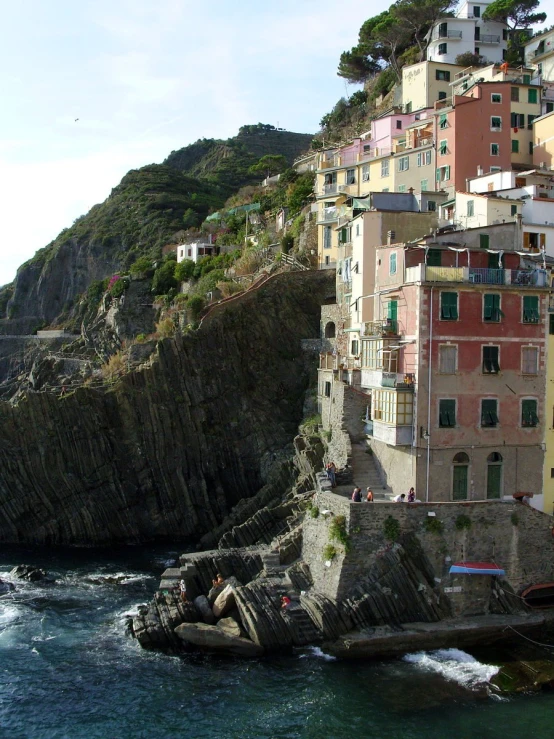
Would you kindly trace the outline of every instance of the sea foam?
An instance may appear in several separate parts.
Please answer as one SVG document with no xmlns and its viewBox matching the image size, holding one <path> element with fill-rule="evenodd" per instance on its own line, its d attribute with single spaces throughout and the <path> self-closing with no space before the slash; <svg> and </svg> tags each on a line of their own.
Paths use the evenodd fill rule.
<svg viewBox="0 0 554 739">
<path fill-rule="evenodd" d="M 417 665 L 421 670 L 438 673 L 448 680 L 467 688 L 472 688 L 489 682 L 494 675 L 498 673 L 499 668 L 495 666 L 481 663 L 469 654 L 458 649 L 443 649 L 430 652 L 421 652 L 408 654 L 403 657 L 404 661 Z"/>
</svg>

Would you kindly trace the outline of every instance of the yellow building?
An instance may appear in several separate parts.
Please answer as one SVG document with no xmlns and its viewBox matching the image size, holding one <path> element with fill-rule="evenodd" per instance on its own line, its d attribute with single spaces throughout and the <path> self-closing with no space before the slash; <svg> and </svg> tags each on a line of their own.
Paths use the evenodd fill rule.
<svg viewBox="0 0 554 739">
<path fill-rule="evenodd" d="M 456 74 L 460 73 L 465 68 L 459 65 L 436 62 L 425 61 L 419 63 L 403 67 L 402 72 L 402 104 L 405 112 L 410 112 L 432 107 L 436 101 L 450 98 L 452 94 L 451 84 L 455 79 Z"/>
<path fill-rule="evenodd" d="M 547 422 L 545 425 L 545 449 L 543 479 L 543 512 L 554 515 L 554 420 L 553 416 L 554 410 L 547 417 Z M 548 409 L 554 409 L 554 312 L 549 312 L 549 322 L 547 342 L 546 390 L 546 395 L 545 408 Z"/>
<path fill-rule="evenodd" d="M 534 138 L 533 161 L 534 166 L 541 168 L 550 169 L 554 166 L 554 112 L 550 112 L 534 120 L 533 131 Z"/>
</svg>

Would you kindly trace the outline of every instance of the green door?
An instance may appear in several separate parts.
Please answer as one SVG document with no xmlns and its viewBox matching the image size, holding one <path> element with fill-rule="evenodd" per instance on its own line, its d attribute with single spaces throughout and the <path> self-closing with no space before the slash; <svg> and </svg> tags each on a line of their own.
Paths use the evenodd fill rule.
<svg viewBox="0 0 554 739">
<path fill-rule="evenodd" d="M 468 466 L 466 465 L 453 466 L 453 487 L 452 500 L 467 500 L 467 495 L 468 471 Z"/>
<path fill-rule="evenodd" d="M 397 321 L 397 313 L 398 301 L 396 300 L 391 300 L 388 304 L 388 315 L 387 317 L 393 321 Z"/>
<path fill-rule="evenodd" d="M 488 465 L 487 474 L 487 499 L 497 499 L 501 497 L 501 477 L 502 465 Z"/>
</svg>

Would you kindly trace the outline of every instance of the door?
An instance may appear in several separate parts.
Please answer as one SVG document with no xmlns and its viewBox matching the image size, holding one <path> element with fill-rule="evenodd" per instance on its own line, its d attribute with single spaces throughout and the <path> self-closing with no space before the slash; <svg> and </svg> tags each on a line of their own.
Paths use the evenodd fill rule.
<svg viewBox="0 0 554 739">
<path fill-rule="evenodd" d="M 453 467 L 453 483 L 452 500 L 467 500 L 468 474 L 468 465 L 459 465 Z"/>
<path fill-rule="evenodd" d="M 497 499 L 501 497 L 501 477 L 502 465 L 488 465 L 487 472 L 487 499 Z"/>
</svg>

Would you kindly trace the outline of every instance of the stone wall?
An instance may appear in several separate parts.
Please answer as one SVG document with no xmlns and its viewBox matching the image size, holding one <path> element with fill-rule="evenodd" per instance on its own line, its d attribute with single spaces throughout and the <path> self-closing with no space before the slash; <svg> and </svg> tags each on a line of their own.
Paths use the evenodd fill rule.
<svg viewBox="0 0 554 739">
<path fill-rule="evenodd" d="M 326 492 L 316 494 L 314 501 L 320 511 L 318 519 L 306 518 L 304 529 L 304 558 L 312 568 L 317 588 L 332 597 L 345 598 L 370 569 L 394 544 L 385 537 L 385 521 L 390 516 L 400 524 L 400 535 L 415 534 L 433 569 L 441 588 L 463 588 L 455 594 L 446 591 L 453 613 L 461 613 L 478 595 L 475 591 L 480 576 L 449 576 L 451 563 L 464 560 L 495 562 L 506 570 L 506 577 L 499 581 L 518 592 L 530 585 L 554 580 L 554 541 L 551 517 L 523 504 L 497 501 L 419 504 L 353 503 L 333 493 Z M 330 567 L 325 568 L 321 552 L 329 540 L 328 531 L 331 515 L 323 516 L 322 510 L 329 510 L 334 515 L 345 515 L 350 539 L 349 554 L 342 553 L 333 560 Z M 469 520 L 469 528 L 458 528 L 462 522 L 461 515 Z M 428 526 L 440 527 L 438 534 Z"/>
<path fill-rule="evenodd" d="M 392 446 L 369 436 L 369 445 L 373 451 L 373 458 L 384 485 L 389 486 L 396 494 L 408 491 L 416 483 L 416 454 L 421 454 L 421 451 L 411 446 Z M 418 490 L 416 486 L 418 497 L 424 500 L 425 489 Z M 418 462 L 422 463 L 421 457 Z"/>
</svg>

